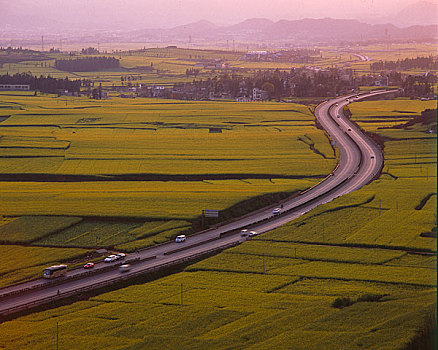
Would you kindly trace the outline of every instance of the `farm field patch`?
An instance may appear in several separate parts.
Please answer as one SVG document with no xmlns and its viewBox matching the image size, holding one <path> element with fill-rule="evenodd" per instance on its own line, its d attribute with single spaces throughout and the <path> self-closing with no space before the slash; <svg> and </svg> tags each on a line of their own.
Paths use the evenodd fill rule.
<svg viewBox="0 0 438 350">
<path fill-rule="evenodd" d="M 5 162 L 2 172 L 31 173 L 29 166 L 19 168 L 17 163 L 11 164 L 11 160 L 38 157 L 41 163 L 47 162 L 47 157 L 61 157 L 50 172 L 58 174 L 136 174 L 140 173 L 169 174 L 192 174 L 195 167 L 198 173 L 243 174 L 269 174 L 309 176 L 326 174 L 335 166 L 334 152 L 324 134 L 313 127 L 313 118 L 304 106 L 295 104 L 281 105 L 271 103 L 251 104 L 205 102 L 183 102 L 163 100 L 148 100 L 128 102 L 122 99 L 103 101 L 92 101 L 82 98 L 71 98 L 69 106 L 64 106 L 61 99 L 36 96 L 15 98 L 7 95 L 0 95 L 5 101 L 14 100 L 22 108 L 0 124 L 0 131 L 3 136 L 0 153 L 7 157 L 0 158 L 0 162 Z M 270 152 L 269 157 L 260 149 L 259 144 L 269 145 Z M 296 159 L 308 162 L 309 166 L 298 168 Z M 312 152 L 310 144 L 314 145 L 320 154 Z M 211 128 L 222 132 L 219 134 L 210 133 Z M 309 164 L 313 163 L 322 165 L 319 169 Z"/>
<path fill-rule="evenodd" d="M 373 130 L 389 139 L 385 143 L 385 166 L 381 177 L 358 191 L 344 196 L 317 208 L 294 221 L 255 239 L 296 242 L 320 242 L 353 245 L 389 246 L 425 249 L 436 251 L 436 238 L 421 236 L 425 232 L 430 232 L 436 225 L 436 202 L 432 196 L 419 211 L 416 207 L 431 193 L 436 193 L 436 137 L 428 135 L 421 131 L 427 130 L 427 125 L 416 124 L 407 130 L 397 129 Z M 380 110 L 385 114 L 395 110 L 404 111 L 417 115 L 425 108 L 430 108 L 430 101 L 390 100 L 388 101 L 369 101 L 351 104 L 353 118 L 358 115 L 370 114 L 373 109 Z M 372 113 L 378 118 L 379 113 Z M 366 122 L 363 127 L 368 130 Z"/>
<path fill-rule="evenodd" d="M 138 247 L 142 247 L 137 240 L 150 235 L 155 240 L 157 234 L 170 231 L 177 229 L 181 230 L 189 228 L 191 226 L 189 222 L 176 220 L 170 221 L 153 221 L 144 223 L 132 221 L 120 222 L 116 222 L 94 219 L 84 219 L 82 222 L 35 242 L 35 245 L 61 246 L 66 247 L 70 246 L 79 247 L 97 247 L 101 246 L 105 247 L 117 245 L 136 240 Z"/>
<path fill-rule="evenodd" d="M 27 247 L 15 245 L 0 245 L 0 287 L 6 286 L 12 283 L 15 283 L 33 278 L 40 277 L 45 267 L 78 258 L 83 258 L 89 251 L 85 249 L 57 248 L 39 247 Z"/>
<path fill-rule="evenodd" d="M 54 342 L 53 332 L 58 321 L 62 334 L 61 347 L 79 346 L 94 349 L 109 347 L 122 350 L 160 347 L 186 349 L 226 349 L 232 347 L 267 349 L 292 347 L 296 349 L 372 349 L 403 348 L 423 325 L 427 316 L 434 311 L 436 296 L 436 256 L 410 254 L 411 249 L 436 252 L 436 238 L 420 236 L 423 231 L 432 231 L 436 224 L 436 207 L 429 201 L 421 210 L 415 207 L 436 188 L 436 171 L 430 162 L 427 178 L 419 178 L 415 168 L 405 168 L 401 160 L 406 142 L 388 140 L 384 155 L 390 160 L 388 173 L 358 191 L 321 206 L 288 224 L 227 251 L 191 265 L 183 272 L 148 283 L 102 294 L 87 301 L 38 313 L 0 324 L 0 346 L 10 349 L 44 349 Z M 122 207 L 125 215 L 179 220 L 194 218 L 206 207 L 224 209 L 243 199 L 267 192 L 290 191 L 308 187 L 318 179 L 279 179 L 273 176 L 268 179 L 221 180 L 156 182 L 151 181 L 60 183 L 20 183 L 20 191 L 12 187 L 14 183 L 0 182 L 0 192 L 10 211 L 41 211 L 42 207 L 35 197 L 42 199 L 48 212 L 67 211 L 79 216 L 78 203 L 88 202 L 82 210 L 102 216 L 116 214 Z M 251 118 L 243 110 L 229 123 L 214 118 L 200 127 L 200 115 L 171 126 L 154 126 L 168 141 L 181 137 L 190 129 L 192 140 L 204 140 L 211 125 L 224 127 L 220 136 L 242 131 L 244 141 L 245 155 L 264 161 L 263 156 L 249 152 L 265 134 L 296 136 L 296 167 L 312 167 L 299 156 L 309 145 L 297 138 L 307 135 L 325 155 L 334 155 L 327 139 L 322 133 L 304 133 L 298 122 L 282 121 L 287 127 L 278 125 L 279 115 L 288 113 L 276 111 L 276 122 L 253 110 L 258 125 L 244 126 Z M 106 239 L 126 251 L 167 239 L 186 226 L 181 227 L 145 225 L 119 225 Z M 93 132 L 100 129 L 101 120 L 86 120 L 76 117 L 93 130 L 74 127 L 79 140 L 67 150 L 86 159 L 86 148 L 92 149 L 96 157 L 104 155 L 104 151 L 96 149 Z M 69 234 L 55 237 L 61 242 L 87 244 L 100 235 L 98 225 L 78 223 L 79 230 L 63 230 Z M 424 159 L 433 154 L 418 137 L 425 134 L 420 130 L 375 129 L 390 137 L 416 138 L 411 145 L 413 153 Z M 129 130 L 117 130 L 114 139 L 121 144 L 117 160 L 137 148 L 131 145 L 122 147 L 124 142 L 140 145 L 145 136 L 131 135 Z M 379 301 L 360 301 L 340 309 L 331 306 L 338 297 L 358 298 L 369 295 Z M 101 175 L 112 166 L 87 164 L 89 173 Z M 198 141 L 188 141 L 192 155 L 198 156 Z M 64 140 L 70 130 L 72 118 L 61 128 Z M 133 112 L 129 117 L 139 129 L 141 116 Z M 278 164 L 288 157 L 274 151 L 272 156 Z M 103 130 L 103 143 L 109 149 L 110 132 Z M 272 146 L 280 150 L 287 143 L 280 138 Z M 179 118 L 176 114 L 164 116 L 174 123 Z M 35 136 L 43 129 L 27 130 L 28 135 Z M 179 143 L 169 143 L 173 152 L 179 148 Z M 119 168 L 133 170 L 127 164 L 120 163 Z M 221 145 L 212 141 L 218 155 Z M 280 104 L 259 104 L 270 108 Z M 89 326 L 83 331 L 84 318 Z M 114 112 L 112 122 L 120 117 Z M 22 116 L 26 123 L 32 116 Z M 326 160 L 320 155 L 314 155 L 319 160 Z M 181 287 L 183 291 L 183 302 L 181 306 Z M 213 107 L 208 113 L 217 114 Z M 402 142 L 399 150 L 395 142 Z M 207 109 L 215 104 L 205 104 Z M 254 175 L 260 168 L 253 168 Z M 230 150 L 230 156 L 238 157 Z"/>
<path fill-rule="evenodd" d="M 284 179 L 274 179 L 268 180 L 250 179 L 242 180 L 174 181 L 165 182 L 149 181 L 145 182 L 140 181 L 64 182 L 20 182 L 18 188 L 18 183 L 12 182 L 0 182 L 0 187 L 2 202 L 6 204 L 1 209 L 3 215 L 19 216 L 24 215 L 61 215 L 65 214 L 81 216 L 102 216 L 160 218 L 173 219 L 190 219 L 201 215 L 203 209 L 212 208 L 223 210 L 243 200 L 266 193 L 279 192 L 292 192 L 310 187 L 317 183 L 317 179 L 302 180 Z"/>
<path fill-rule="evenodd" d="M 59 215 L 63 212 L 72 215 L 135 216 L 161 218 L 187 218 L 196 216 L 208 206 L 224 209 L 238 202 L 263 193 L 290 192 L 309 187 L 332 170 L 336 163 L 334 151 L 324 133 L 314 127 L 313 117 L 306 106 L 295 104 L 257 103 L 244 104 L 217 102 L 188 102 L 171 100 L 141 99 L 130 100 L 115 98 L 100 101 L 72 97 L 60 98 L 50 95 L 36 96 L 0 94 L 0 102 L 13 109 L 4 109 L 10 116 L 0 124 L 0 133 L 7 148 L 0 149 L 0 172 L 18 179 L 24 173 L 30 181 L 32 174 L 56 176 L 61 182 L 27 183 L 1 182 L 4 215 L 44 214 Z M 127 190 L 124 183 L 98 181 L 100 175 L 104 181 L 120 175 L 133 175 L 139 180 L 159 179 L 163 175 L 180 175 L 178 182 L 166 177 L 167 182 L 153 181 L 129 183 Z M 64 175 L 93 176 L 93 184 L 85 182 L 74 184 L 64 182 Z M 184 181 L 185 176 L 197 175 L 197 181 Z M 218 134 L 208 132 L 212 128 L 222 131 Z M 298 178 L 294 179 L 279 179 L 275 176 Z M 266 144 L 269 154 L 259 145 Z M 320 152 L 312 152 L 311 146 Z"/>
<path fill-rule="evenodd" d="M 87 301 L 23 317 L 0 325 L 1 345 L 13 349 L 42 349 L 54 341 L 50 331 L 58 321 L 63 336 L 60 344 L 65 347 L 85 343 L 89 349 L 99 349 L 111 340 L 116 349 L 138 349 L 157 346 L 168 348 L 177 347 L 183 349 L 195 348 L 204 349 L 210 348 L 225 349 L 232 345 L 248 348 L 281 348 L 287 345 L 302 349 L 318 349 L 324 344 L 324 349 L 357 349 L 359 343 L 366 341 L 371 348 L 379 348 L 382 342 L 402 345 L 406 343 L 421 324 L 422 315 L 430 311 L 435 290 L 409 286 L 399 286 L 384 284 L 367 284 L 329 280 L 305 280 L 297 281 L 287 276 L 280 276 L 201 271 L 179 273 L 147 284 L 133 286 L 117 291 L 100 295 Z M 388 298 L 378 303 L 360 302 L 340 310 L 329 306 L 337 296 L 354 296 L 372 292 L 386 294 Z M 88 325 L 85 333 L 79 326 L 85 317 Z M 184 303 L 180 305 L 180 288 L 182 282 L 184 293 Z M 403 333 L 394 332 L 394 326 Z"/>
<path fill-rule="evenodd" d="M 0 241 L 14 243 L 30 243 L 64 229 L 80 222 L 83 218 L 75 217 L 51 216 L 21 216 L 2 225 L 0 225 Z"/>
<path fill-rule="evenodd" d="M 234 254 L 253 255 L 259 257 L 263 255 L 274 258 L 277 257 L 284 257 L 297 259 L 325 261 L 350 262 L 369 264 L 381 264 L 393 259 L 401 258 L 406 253 L 398 251 L 379 249 L 368 249 L 336 246 L 303 244 L 284 242 L 276 242 L 272 241 L 268 242 L 259 240 L 252 240 L 244 244 L 226 251 Z"/>
</svg>

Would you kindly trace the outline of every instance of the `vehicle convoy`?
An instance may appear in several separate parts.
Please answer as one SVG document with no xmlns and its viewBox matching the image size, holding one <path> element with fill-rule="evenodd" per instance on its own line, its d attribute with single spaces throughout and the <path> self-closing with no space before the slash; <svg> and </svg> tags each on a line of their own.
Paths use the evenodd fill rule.
<svg viewBox="0 0 438 350">
<path fill-rule="evenodd" d="M 43 273 L 43 277 L 49 279 L 57 278 L 58 277 L 65 276 L 67 272 L 67 265 L 61 264 L 63 265 L 55 265 L 44 269 Z"/>
</svg>

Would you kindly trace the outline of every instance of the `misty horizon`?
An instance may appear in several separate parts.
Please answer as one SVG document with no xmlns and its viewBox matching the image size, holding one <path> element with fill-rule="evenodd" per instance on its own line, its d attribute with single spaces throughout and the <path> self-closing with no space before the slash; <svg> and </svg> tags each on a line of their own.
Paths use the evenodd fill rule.
<svg viewBox="0 0 438 350">
<path fill-rule="evenodd" d="M 384 2 L 369 0 L 358 0 L 354 1 L 336 0 L 329 3 L 318 0 L 307 1 L 301 0 L 290 1 L 280 0 L 273 0 L 267 10 L 265 1 L 253 1 L 245 0 L 235 3 L 230 0 L 201 2 L 194 0 L 164 0 L 159 2 L 132 0 L 83 0 L 59 1 L 43 0 L 36 3 L 28 0 L 18 0 L 13 2 L 0 0 L 1 11 L 0 16 L 0 28 L 4 31 L 32 30 L 37 31 L 47 30 L 52 32 L 111 30 L 167 29 L 207 20 L 216 26 L 231 26 L 249 19 L 261 18 L 276 22 L 282 20 L 296 20 L 308 18 L 317 19 L 325 18 L 344 19 L 354 19 L 368 24 L 391 23 L 399 27 L 405 27 L 417 24 L 435 24 L 437 16 L 436 10 L 438 6 L 430 1 L 404 0 L 388 0 Z"/>
</svg>

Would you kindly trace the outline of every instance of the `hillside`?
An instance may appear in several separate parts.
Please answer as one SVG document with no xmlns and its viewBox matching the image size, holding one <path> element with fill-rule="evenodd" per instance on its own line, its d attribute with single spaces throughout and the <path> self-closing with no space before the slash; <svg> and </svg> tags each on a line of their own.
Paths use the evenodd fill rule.
<svg viewBox="0 0 438 350">
<path fill-rule="evenodd" d="M 338 19 L 328 18 L 318 19 L 282 20 L 275 22 L 262 18 L 253 18 L 231 26 L 217 26 L 207 21 L 200 21 L 193 23 L 159 31 L 150 29 L 131 31 L 125 39 L 131 41 L 149 39 L 155 37 L 170 40 L 187 40 L 188 35 L 197 40 L 204 39 L 227 39 L 253 41 L 266 40 L 295 40 L 302 43 L 319 43 L 324 42 L 333 43 L 343 41 L 385 40 L 433 40 L 437 35 L 438 25 L 418 25 L 405 28 L 401 28 L 391 24 L 377 24 L 373 25 L 350 19 Z"/>
</svg>

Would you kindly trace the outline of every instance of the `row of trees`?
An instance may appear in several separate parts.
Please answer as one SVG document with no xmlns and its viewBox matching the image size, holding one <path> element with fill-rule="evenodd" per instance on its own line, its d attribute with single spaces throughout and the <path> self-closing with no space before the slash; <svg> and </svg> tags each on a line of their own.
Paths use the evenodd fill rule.
<svg viewBox="0 0 438 350">
<path fill-rule="evenodd" d="M 86 58 L 73 59 L 63 60 L 65 59 L 55 61 L 55 68 L 65 71 L 72 72 L 81 72 L 98 71 L 104 69 L 115 68 L 119 68 L 120 64 L 119 60 L 113 57 L 84 57 Z"/>
<path fill-rule="evenodd" d="M 387 74 L 372 74 L 355 77 L 351 69 L 340 69 L 334 68 L 322 71 L 297 68 L 289 71 L 271 70 L 260 70 L 249 76 L 245 76 L 234 73 L 230 74 L 226 73 L 204 80 L 194 80 L 190 83 L 179 83 L 174 85 L 175 91 L 189 98 L 207 98 L 211 95 L 216 96 L 228 96 L 232 98 L 244 97 L 251 98 L 254 88 L 262 89 L 268 93 L 268 98 L 278 100 L 289 97 L 330 97 L 340 95 L 357 89 L 361 86 L 382 86 L 387 84 L 391 86 L 401 86 L 403 96 L 415 98 L 420 97 L 429 97 L 433 95 L 433 86 L 437 81 L 437 77 L 431 73 L 419 76 L 406 76 L 398 72 L 392 71 Z"/>
<path fill-rule="evenodd" d="M 121 82 L 129 81 L 133 81 L 142 80 L 143 77 L 141 76 L 131 75 L 127 75 L 125 76 L 121 76 Z"/>
<path fill-rule="evenodd" d="M 59 79 L 48 76 L 46 77 L 41 75 L 40 77 L 34 76 L 29 73 L 17 73 L 13 75 L 5 74 L 7 75 L 0 75 L 0 84 L 28 85 L 30 85 L 30 90 L 36 90 L 47 93 L 58 93 L 61 91 L 68 91 L 71 93 L 80 93 L 81 81 L 79 80 L 69 80 L 67 76 L 65 79 Z"/>
<path fill-rule="evenodd" d="M 7 54 L 14 53 L 38 53 L 40 52 L 36 51 L 24 48 L 24 50 L 21 46 L 15 48 L 10 46 L 6 48 L 2 47 L 0 47 L 0 52 L 6 52 Z"/>
<path fill-rule="evenodd" d="M 303 97 L 321 97 L 332 96 L 339 94 L 357 87 L 358 85 L 348 72 L 337 69 L 331 69 L 328 71 L 319 71 L 315 72 L 300 68 L 289 71 L 282 71 L 278 70 L 272 71 L 258 71 L 252 76 L 247 76 L 223 74 L 212 79 L 193 81 L 192 85 L 197 88 L 214 92 L 216 94 L 225 93 L 230 94 L 231 98 L 240 97 L 251 97 L 253 88 L 258 88 L 267 91 L 270 99 L 279 99 L 292 96 Z"/>
<path fill-rule="evenodd" d="M 430 77 L 420 76 L 415 76 L 409 75 L 404 80 L 401 85 L 405 96 L 410 97 L 433 96 L 433 83 L 430 82 Z"/>
<path fill-rule="evenodd" d="M 186 77 L 192 76 L 196 76 L 195 77 L 199 75 L 200 71 L 200 69 L 189 68 L 191 69 L 186 69 L 186 73 L 185 71 Z"/>
<path fill-rule="evenodd" d="M 81 53 L 81 54 L 90 55 L 95 55 L 99 54 L 99 50 L 93 47 L 89 47 L 87 48 L 82 48 Z"/>
<path fill-rule="evenodd" d="M 406 58 L 401 60 L 393 61 L 381 61 L 375 62 L 370 65 L 371 69 L 375 71 L 390 70 L 398 70 L 421 69 L 438 69 L 438 60 L 432 56 L 428 56 L 430 57 L 426 57 Z"/>
</svg>

